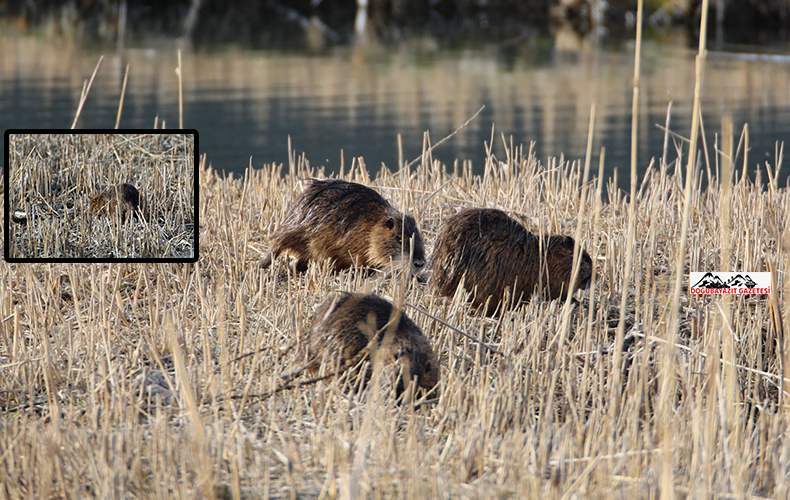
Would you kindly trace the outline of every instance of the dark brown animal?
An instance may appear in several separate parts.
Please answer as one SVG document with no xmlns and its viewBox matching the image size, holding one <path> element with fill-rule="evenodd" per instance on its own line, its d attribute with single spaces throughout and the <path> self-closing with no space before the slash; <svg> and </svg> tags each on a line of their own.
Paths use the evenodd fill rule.
<svg viewBox="0 0 790 500">
<path fill-rule="evenodd" d="M 431 264 L 433 270 L 432 287 L 439 295 L 452 297 L 463 277 L 466 291 L 473 293 L 473 306 L 478 307 L 489 301 L 485 313 L 492 316 L 503 301 L 506 287 L 511 289 L 511 302 L 517 305 L 520 300 L 527 301 L 537 289 L 546 298 L 552 300 L 566 295 L 570 283 L 573 260 L 574 240 L 567 236 L 547 236 L 542 239 L 526 230 L 522 225 L 500 210 L 492 209 L 465 209 L 446 221 L 440 229 Z M 588 252 L 581 250 L 581 264 L 576 286 L 581 289 L 589 288 L 592 270 L 592 262 Z"/>
<path fill-rule="evenodd" d="M 310 260 L 331 259 L 338 270 L 354 266 L 387 269 L 391 261 L 398 267 L 406 266 L 413 246 L 412 261 L 414 272 L 420 271 L 425 265 L 424 242 L 414 219 L 411 215 L 403 215 L 374 190 L 359 184 L 336 179 L 318 180 L 312 179 L 306 189 L 300 194 L 286 219 L 271 238 L 271 254 L 260 263 L 264 269 L 283 252 L 287 251 L 297 257 L 296 270 L 305 271 Z"/>
<path fill-rule="evenodd" d="M 140 203 L 140 196 L 138 191 L 132 184 L 124 183 L 112 187 L 92 198 L 89 205 L 90 211 L 97 215 L 101 215 L 106 214 L 111 216 L 115 214 L 116 210 L 120 209 L 122 220 L 125 220 L 126 214 L 136 212 Z"/>
<path fill-rule="evenodd" d="M 339 374 L 357 365 L 366 354 L 371 362 L 369 348 L 374 338 L 378 356 L 382 356 L 385 366 L 395 364 L 409 380 L 416 379 L 419 388 L 430 391 L 439 381 L 439 366 L 429 341 L 414 322 L 402 312 L 393 318 L 393 307 L 390 302 L 374 294 L 354 294 L 342 292 L 328 298 L 319 306 L 306 339 L 307 353 L 305 369 L 315 375 L 323 363 L 327 363 L 326 372 Z M 403 379 L 399 376 L 395 394 L 400 395 L 404 389 Z"/>
</svg>

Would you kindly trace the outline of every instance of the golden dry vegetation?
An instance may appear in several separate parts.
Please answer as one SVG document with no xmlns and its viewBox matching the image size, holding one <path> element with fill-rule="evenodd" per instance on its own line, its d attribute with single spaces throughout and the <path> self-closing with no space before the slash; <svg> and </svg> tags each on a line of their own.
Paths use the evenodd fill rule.
<svg viewBox="0 0 790 500">
<path fill-rule="evenodd" d="M 572 498 L 657 498 L 662 491 L 693 498 L 785 498 L 790 484 L 787 399 L 779 398 L 781 363 L 777 313 L 790 310 L 789 191 L 769 178 L 756 185 L 737 172 L 729 197 L 723 197 L 714 166 L 710 188 L 692 191 L 685 268 L 693 270 L 721 270 L 725 265 L 722 238 L 730 237 L 732 269 L 762 271 L 770 265 L 778 278 L 774 306 L 768 296 L 688 296 L 684 285 L 678 310 L 672 311 L 672 285 L 683 216 L 683 184 L 673 164 L 649 171 L 635 201 L 635 237 L 628 239 L 628 200 L 594 181 L 585 183 L 579 162 L 543 165 L 526 151 L 511 149 L 507 162 L 490 160 L 482 177 L 463 169 L 451 173 L 428 157 L 414 169 L 371 177 L 358 159 L 342 177 L 370 185 L 417 218 L 430 251 L 441 222 L 465 205 L 498 207 L 518 218 L 533 232 L 576 234 L 595 262 L 594 283 L 574 308 L 538 299 L 493 319 L 472 314 L 459 294 L 453 301 L 435 297 L 427 285 L 402 275 L 388 278 L 351 269 L 336 274 L 324 263 L 312 263 L 305 274 L 293 274 L 285 257 L 264 271 L 256 266 L 268 249 L 268 239 L 308 176 L 323 176 L 302 159 L 249 171 L 244 179 L 223 178 L 202 163 L 200 167 L 200 261 L 196 264 L 0 264 L 0 313 L 3 319 L 0 346 L 0 498 L 195 498 Z M 400 303 L 428 336 L 441 360 L 440 391 L 431 399 L 399 404 L 375 379 L 364 391 L 353 391 L 353 381 L 331 380 L 280 390 L 281 376 L 299 364 L 294 347 L 307 331 L 315 306 L 335 290 L 369 290 Z M 614 339 L 622 316 L 626 341 L 621 354 Z M 634 249 L 629 283 L 623 283 L 628 247 Z M 667 338 L 677 340 L 667 359 Z M 723 213 L 730 214 L 731 228 L 722 225 Z"/>
</svg>

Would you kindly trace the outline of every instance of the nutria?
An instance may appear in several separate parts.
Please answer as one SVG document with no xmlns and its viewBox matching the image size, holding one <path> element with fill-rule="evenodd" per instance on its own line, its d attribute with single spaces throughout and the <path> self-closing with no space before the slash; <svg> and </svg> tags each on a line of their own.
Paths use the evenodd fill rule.
<svg viewBox="0 0 790 500">
<path fill-rule="evenodd" d="M 271 238 L 271 254 L 260 263 L 264 269 L 285 250 L 297 258 L 296 269 L 301 272 L 306 271 L 309 260 L 331 259 L 337 269 L 348 268 L 355 264 L 364 267 L 386 269 L 391 261 L 402 268 L 408 261 L 413 246 L 412 263 L 414 272 L 420 271 L 425 266 L 424 243 L 414 218 L 410 215 L 403 215 L 374 190 L 359 184 L 336 179 L 319 180 L 311 179 L 309 185 L 299 196 L 289 211 L 286 219 Z"/>
<path fill-rule="evenodd" d="M 112 216 L 116 210 L 120 200 L 121 219 L 124 220 L 127 212 L 136 212 L 139 206 L 140 197 L 137 189 L 132 184 L 124 183 L 112 187 L 93 197 L 90 202 L 90 211 L 98 215 L 105 214 Z"/>
<path fill-rule="evenodd" d="M 464 276 L 464 288 L 474 296 L 473 307 L 479 307 L 491 297 L 486 310 L 486 315 L 492 315 L 502 301 L 507 287 L 511 289 L 511 301 L 517 304 L 519 300 L 527 301 L 539 285 L 545 298 L 553 300 L 567 293 L 573 262 L 574 240 L 567 236 L 545 236 L 541 239 L 528 231 L 519 223 L 500 210 L 492 209 L 464 209 L 444 223 L 440 230 L 431 263 L 433 271 L 432 286 L 439 295 L 451 297 Z M 581 264 L 576 287 L 583 289 L 589 288 L 593 263 L 588 253 L 582 249 Z"/>
<path fill-rule="evenodd" d="M 327 363 L 325 370 L 340 373 L 357 365 L 368 352 L 368 347 L 374 335 L 379 347 L 386 350 L 382 353 L 385 366 L 397 363 L 396 367 L 411 380 L 416 378 L 419 389 L 430 390 L 439 382 L 439 366 L 428 339 L 424 336 L 419 327 L 404 313 L 400 312 L 398 321 L 388 345 L 381 344 L 390 331 L 390 322 L 394 309 L 390 302 L 374 294 L 367 294 L 342 292 L 330 297 L 319 306 L 306 337 L 306 362 L 304 368 L 313 375 L 318 372 L 323 361 Z M 400 395 L 404 389 L 403 379 L 399 378 L 396 387 L 396 394 Z"/>
</svg>

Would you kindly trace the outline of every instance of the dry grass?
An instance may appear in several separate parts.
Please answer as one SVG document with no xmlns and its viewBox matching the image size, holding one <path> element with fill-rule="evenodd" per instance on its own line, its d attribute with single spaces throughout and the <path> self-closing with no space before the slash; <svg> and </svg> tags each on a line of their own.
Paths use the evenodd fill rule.
<svg viewBox="0 0 790 500">
<path fill-rule="evenodd" d="M 669 425 L 659 432 L 657 408 L 671 305 L 672 274 L 682 223 L 683 181 L 677 163 L 650 170 L 637 193 L 631 283 L 624 283 L 629 203 L 614 191 L 602 207 L 596 181 L 583 185 L 580 163 L 543 165 L 518 149 L 510 149 L 507 163 L 489 162 L 483 176 L 473 177 L 466 167 L 452 175 L 437 163 L 423 163 L 410 173 L 382 172 L 373 180 L 357 161 L 344 178 L 369 184 L 418 219 L 430 251 L 441 222 L 463 206 L 501 207 L 534 231 L 574 234 L 584 199 L 580 241 L 597 264 L 593 288 L 581 293 L 565 336 L 561 303 L 536 300 L 494 319 L 471 315 L 459 296 L 451 302 L 434 296 L 425 284 L 349 271 L 337 273 L 316 262 L 302 275 L 291 275 L 286 258 L 264 271 L 255 266 L 268 249 L 268 236 L 285 215 L 305 176 L 323 176 L 297 157 L 283 177 L 281 165 L 248 171 L 245 180 L 222 179 L 212 169 L 200 166 L 201 261 L 194 265 L 142 264 L 77 265 L 0 263 L 0 409 L 0 498 L 195 498 L 441 498 L 658 498 L 664 452 L 668 446 L 675 494 L 685 498 L 786 497 L 790 486 L 790 449 L 786 409 L 779 404 L 779 351 L 767 297 L 735 296 L 725 310 L 719 297 L 681 295 L 674 377 L 677 389 L 670 399 Z M 497 354 L 410 307 L 406 310 L 431 340 L 441 359 L 440 392 L 437 401 L 400 406 L 374 383 L 361 393 L 345 390 L 337 379 L 269 394 L 298 361 L 291 347 L 306 333 L 314 307 L 335 290 L 369 290 L 407 303 L 495 347 Z M 790 193 L 771 180 L 756 185 L 738 173 L 729 189 L 729 205 L 724 207 L 714 167 L 711 188 L 692 192 L 686 261 L 689 270 L 719 270 L 723 266 L 721 210 L 730 209 L 731 261 L 738 270 L 759 271 L 770 261 L 779 281 L 777 308 L 790 311 Z M 621 313 L 632 344 L 623 353 L 623 366 L 612 366 L 612 349 Z M 720 338 L 734 340 L 733 360 L 721 360 Z M 141 382 L 156 369 L 168 373 L 159 383 Z M 159 406 L 146 395 L 157 393 L 173 405 Z M 728 396 L 726 373 L 734 374 L 735 390 Z M 626 310 L 620 308 L 621 293 L 627 293 Z"/>
<path fill-rule="evenodd" d="M 194 134 L 89 134 L 63 133 L 59 134 L 12 134 L 9 139 L 9 200 L 11 210 L 27 213 L 27 224 L 10 223 L 9 257 L 19 259 L 185 259 L 194 258 L 195 195 L 194 190 L 195 161 Z M 137 187 L 141 194 L 145 212 L 139 217 L 127 217 L 123 223 L 119 217 L 98 216 L 89 212 L 90 199 L 107 188 L 127 181 Z"/>
</svg>

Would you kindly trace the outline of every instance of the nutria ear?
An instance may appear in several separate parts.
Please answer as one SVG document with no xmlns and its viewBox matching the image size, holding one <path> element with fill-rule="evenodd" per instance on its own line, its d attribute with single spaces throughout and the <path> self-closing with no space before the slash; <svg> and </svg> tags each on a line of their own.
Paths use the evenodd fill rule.
<svg viewBox="0 0 790 500">
<path fill-rule="evenodd" d="M 568 236 L 567 235 L 563 241 L 563 245 L 566 249 L 573 250 L 574 246 L 574 241 L 572 237 Z"/>
<path fill-rule="evenodd" d="M 388 230 L 389 229 L 393 229 L 395 226 L 395 222 L 394 218 L 390 217 L 384 223 Z"/>
</svg>

